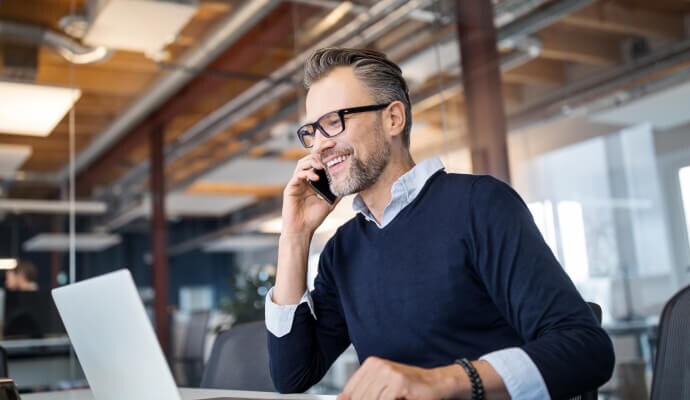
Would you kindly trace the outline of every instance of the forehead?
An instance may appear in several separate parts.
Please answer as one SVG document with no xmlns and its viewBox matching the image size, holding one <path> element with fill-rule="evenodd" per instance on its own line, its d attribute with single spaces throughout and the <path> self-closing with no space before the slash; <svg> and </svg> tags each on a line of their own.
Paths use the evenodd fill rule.
<svg viewBox="0 0 690 400">
<path fill-rule="evenodd" d="M 352 67 L 337 67 L 322 79 L 312 84 L 307 94 L 306 101 L 306 111 L 307 121 L 313 121 L 326 113 L 339 109 L 373 104 L 373 98 L 365 87 L 355 75 Z"/>
</svg>

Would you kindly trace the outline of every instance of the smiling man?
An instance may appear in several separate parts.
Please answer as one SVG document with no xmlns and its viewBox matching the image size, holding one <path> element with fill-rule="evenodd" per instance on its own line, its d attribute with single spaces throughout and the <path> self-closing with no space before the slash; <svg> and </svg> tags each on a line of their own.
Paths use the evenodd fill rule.
<svg viewBox="0 0 690 400">
<path fill-rule="evenodd" d="M 306 61 L 305 72 L 307 120 L 312 121 L 298 129 L 298 137 L 311 153 L 300 160 L 283 194 L 283 227 L 280 238 L 276 284 L 267 297 L 266 312 L 271 372 L 276 388 L 282 392 L 302 392 L 319 381 L 336 358 L 352 343 L 362 364 L 341 393 L 342 399 L 434 399 L 445 398 L 490 399 L 527 399 L 566 398 L 599 386 L 611 376 L 614 359 L 611 343 L 542 238 L 521 198 L 507 185 L 491 177 L 446 173 L 437 157 L 415 165 L 409 151 L 411 108 L 407 86 L 398 67 L 378 51 L 328 48 L 317 51 Z M 321 254 L 314 292 L 307 292 L 306 281 L 308 250 L 314 232 L 334 207 L 316 195 L 306 181 L 319 179 L 314 169 L 326 169 L 332 192 L 339 196 L 357 193 L 353 205 L 357 215 L 338 229 Z"/>
</svg>

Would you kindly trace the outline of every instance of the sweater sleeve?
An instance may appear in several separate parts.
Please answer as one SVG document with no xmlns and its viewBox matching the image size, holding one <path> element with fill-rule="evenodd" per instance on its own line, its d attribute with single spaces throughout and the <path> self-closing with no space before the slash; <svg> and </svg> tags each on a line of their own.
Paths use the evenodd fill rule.
<svg viewBox="0 0 690 400">
<path fill-rule="evenodd" d="M 471 238 L 471 257 L 475 268 L 493 301 L 505 318 L 524 340 L 523 349 L 539 369 L 551 397 L 555 399 L 567 398 L 600 386 L 609 379 L 613 371 L 614 355 L 611 341 L 603 329 L 599 326 L 590 309 L 579 294 L 574 285 L 549 249 L 538 230 L 528 209 L 517 193 L 507 185 L 493 178 L 487 176 L 478 178 L 473 185 L 470 204 Z"/>
<path fill-rule="evenodd" d="M 336 358 L 349 346 L 350 341 L 335 285 L 329 270 L 331 263 L 330 257 L 332 245 L 332 239 L 320 256 L 319 271 L 314 283 L 314 289 L 311 293 L 316 320 L 306 302 L 300 304 L 295 311 L 291 329 L 288 334 L 278 337 L 268 331 L 268 344 L 271 376 L 275 387 L 281 393 L 303 392 L 320 381 Z"/>
</svg>

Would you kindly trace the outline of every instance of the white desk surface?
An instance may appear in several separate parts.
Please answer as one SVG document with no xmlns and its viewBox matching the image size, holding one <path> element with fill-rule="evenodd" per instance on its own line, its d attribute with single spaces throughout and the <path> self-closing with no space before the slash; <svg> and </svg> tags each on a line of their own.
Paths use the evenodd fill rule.
<svg viewBox="0 0 690 400">
<path fill-rule="evenodd" d="M 240 391 L 234 390 L 227 390 L 180 388 L 182 400 L 187 400 L 206 399 L 216 397 L 232 397 L 256 399 L 300 400 L 335 400 L 336 396 L 328 395 L 298 394 L 291 394 L 285 395 L 269 392 Z M 22 394 L 22 400 L 94 400 L 91 391 L 87 389 L 79 389 L 81 390 L 60 391 L 26 394 Z"/>
</svg>

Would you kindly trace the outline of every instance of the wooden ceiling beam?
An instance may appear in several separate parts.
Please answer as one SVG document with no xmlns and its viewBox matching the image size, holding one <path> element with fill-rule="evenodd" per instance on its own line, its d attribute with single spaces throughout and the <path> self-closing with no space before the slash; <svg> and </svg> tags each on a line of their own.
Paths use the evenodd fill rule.
<svg viewBox="0 0 690 400">
<path fill-rule="evenodd" d="M 40 68 L 44 67 L 57 68 L 65 68 L 68 72 L 70 67 L 74 67 L 75 71 L 87 68 L 95 70 L 131 72 L 151 74 L 159 73 L 161 69 L 154 61 L 146 57 L 141 53 L 120 50 L 114 51 L 111 57 L 101 62 L 88 65 L 76 65 L 69 62 L 50 48 L 42 47 L 39 53 Z"/>
<path fill-rule="evenodd" d="M 622 52 L 620 40 L 602 34 L 598 34 L 590 31 L 578 29 L 569 29 L 565 27 L 556 27 L 543 30 L 537 34 L 541 40 L 543 45 L 540 57 L 553 60 L 574 62 L 587 64 L 600 65 L 610 65 L 620 63 L 622 58 Z"/>
<path fill-rule="evenodd" d="M 148 86 L 156 75 L 150 74 L 101 69 L 96 67 L 82 66 L 74 68 L 73 75 L 69 68 L 46 66 L 40 67 L 36 77 L 36 82 L 40 83 L 64 86 L 75 86 L 85 91 L 109 95 L 128 96 L 141 94 Z"/>
<path fill-rule="evenodd" d="M 548 86 L 561 85 L 565 83 L 565 72 L 562 63 L 553 60 L 535 59 L 521 66 L 515 68 L 503 74 L 503 83 L 520 84 L 546 85 Z"/>
<path fill-rule="evenodd" d="M 685 33 L 683 15 L 672 15 L 649 10 L 638 7 L 626 7 L 616 2 L 605 1 L 599 2 L 565 17 L 562 21 L 569 25 L 588 29 L 613 33 L 645 36 L 666 39 L 678 39 L 684 37 Z"/>
<path fill-rule="evenodd" d="M 261 197 L 278 195 L 282 193 L 284 187 L 281 185 L 253 185 L 234 183 L 224 183 L 203 181 L 199 181 L 188 187 L 186 192 L 190 194 L 211 195 L 234 195 L 238 196 L 243 195 L 247 195 Z"/>
</svg>

